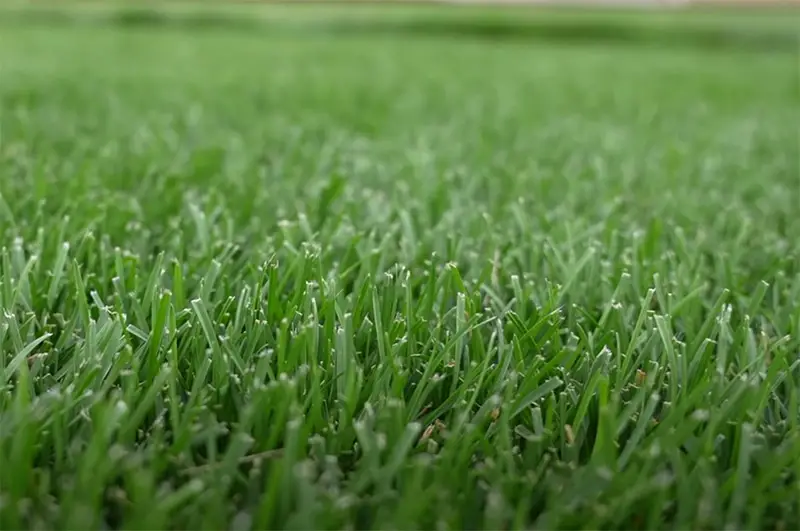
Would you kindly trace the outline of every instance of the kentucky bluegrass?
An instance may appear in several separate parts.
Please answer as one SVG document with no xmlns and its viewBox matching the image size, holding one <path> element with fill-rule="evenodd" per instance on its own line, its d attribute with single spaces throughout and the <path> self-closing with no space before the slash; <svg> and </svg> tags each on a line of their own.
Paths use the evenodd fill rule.
<svg viewBox="0 0 800 531">
<path fill-rule="evenodd" d="M 477 36 L 276 33 L 208 27 L 82 25 L 6 24 L 0 34 L 0 517 L 2 528 L 286 528 L 583 528 L 788 529 L 800 527 L 800 330 L 798 84 L 796 52 L 613 43 L 494 41 Z"/>
</svg>

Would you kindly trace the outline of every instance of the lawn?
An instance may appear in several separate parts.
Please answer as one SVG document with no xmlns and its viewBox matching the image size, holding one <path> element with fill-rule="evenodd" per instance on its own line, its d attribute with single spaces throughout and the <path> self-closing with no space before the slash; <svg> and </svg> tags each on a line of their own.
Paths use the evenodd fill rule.
<svg viewBox="0 0 800 531">
<path fill-rule="evenodd" d="M 53 529 L 606 529 L 797 529 L 800 525 L 800 98 L 795 13 L 757 14 L 698 11 L 586 13 L 472 8 L 337 8 L 241 6 L 220 12 L 61 8 L 1 10 L 0 23 L 0 528 Z"/>
</svg>

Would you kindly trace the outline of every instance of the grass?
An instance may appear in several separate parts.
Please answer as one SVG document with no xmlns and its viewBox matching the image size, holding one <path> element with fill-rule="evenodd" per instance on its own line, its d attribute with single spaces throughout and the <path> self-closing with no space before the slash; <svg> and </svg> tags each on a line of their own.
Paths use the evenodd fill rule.
<svg viewBox="0 0 800 531">
<path fill-rule="evenodd" d="M 0 523 L 2 529 L 502 528 L 793 529 L 800 527 L 800 223 L 797 50 L 710 46 L 701 39 L 673 47 L 643 31 L 627 43 L 523 37 L 511 40 L 437 31 L 322 33 L 303 25 L 284 31 L 246 31 L 227 25 L 85 24 L 19 16 L 0 33 Z M 723 33 L 735 25 L 722 15 L 704 23 Z M 649 14 L 626 15 L 627 24 L 647 23 Z"/>
</svg>

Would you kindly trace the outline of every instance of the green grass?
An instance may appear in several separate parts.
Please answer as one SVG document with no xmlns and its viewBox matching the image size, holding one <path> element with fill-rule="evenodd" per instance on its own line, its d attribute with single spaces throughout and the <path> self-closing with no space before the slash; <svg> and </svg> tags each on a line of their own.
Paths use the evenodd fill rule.
<svg viewBox="0 0 800 531">
<path fill-rule="evenodd" d="M 309 26 L 282 31 L 104 22 L 90 25 L 21 16 L 0 30 L 0 527 L 4 529 L 502 528 L 795 529 L 800 527 L 800 224 L 799 91 L 796 49 L 705 45 L 702 38 L 674 47 L 642 30 L 626 43 L 448 33 L 430 24 L 425 31 L 319 33 Z M 722 15 L 706 23 L 724 34 L 735 24 Z M 646 24 L 650 14 L 626 15 L 626 24 Z"/>
</svg>

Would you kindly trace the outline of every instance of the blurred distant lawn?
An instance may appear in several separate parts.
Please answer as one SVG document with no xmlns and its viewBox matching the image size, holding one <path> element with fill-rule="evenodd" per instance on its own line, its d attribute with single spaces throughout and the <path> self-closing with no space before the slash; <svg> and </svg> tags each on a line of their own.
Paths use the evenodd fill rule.
<svg viewBox="0 0 800 531">
<path fill-rule="evenodd" d="M 191 1 L 97 2 L 76 0 L 64 2 L 8 2 L 0 5 L 0 22 L 58 23 L 67 21 L 127 26 L 166 25 L 213 28 L 231 27 L 284 31 L 305 29 L 320 32 L 414 33 L 418 34 L 502 38 L 558 40 L 670 43 L 679 45 L 797 47 L 800 10 L 787 7 L 762 8 L 734 6 L 661 7 L 645 6 L 641 8 L 619 7 L 600 8 L 596 7 L 516 5 L 452 5 L 416 3 L 349 3 L 345 2 L 281 3 Z"/>
</svg>

